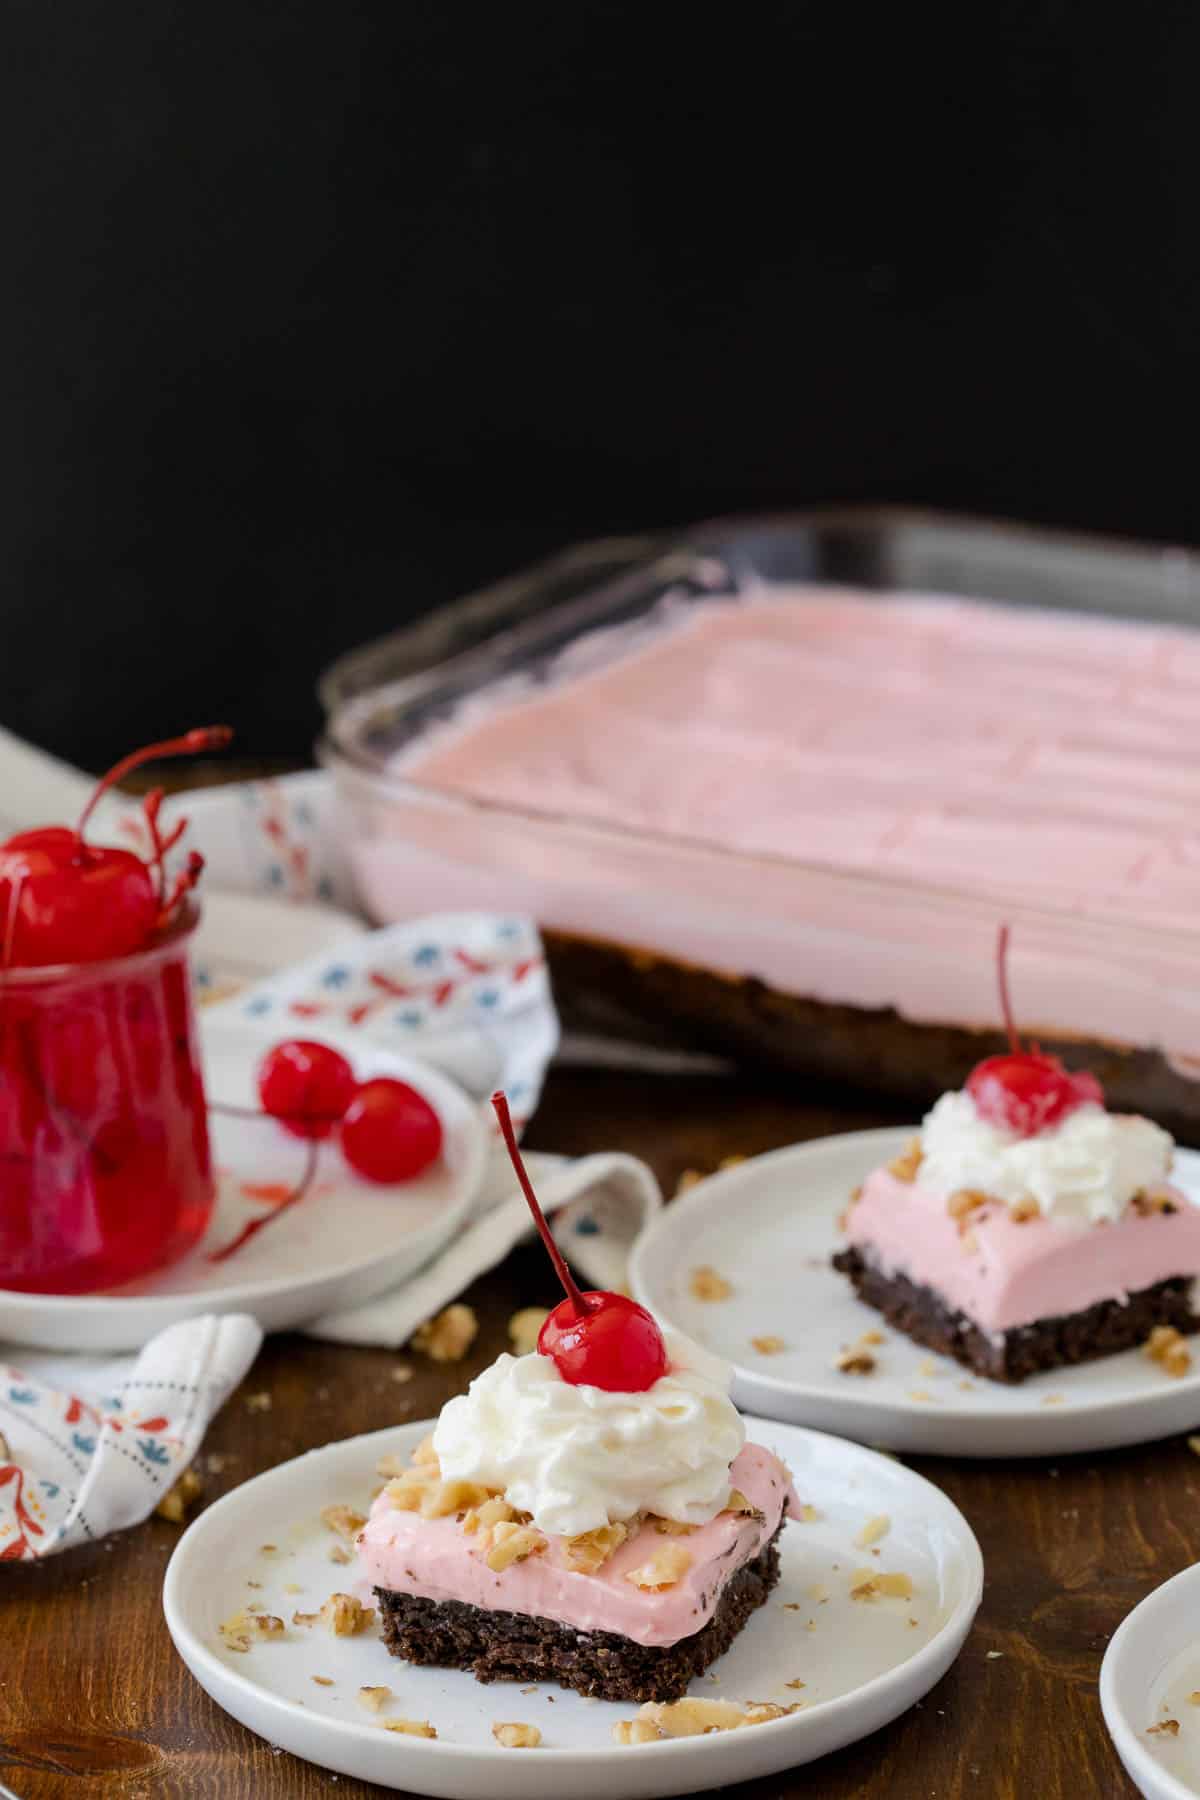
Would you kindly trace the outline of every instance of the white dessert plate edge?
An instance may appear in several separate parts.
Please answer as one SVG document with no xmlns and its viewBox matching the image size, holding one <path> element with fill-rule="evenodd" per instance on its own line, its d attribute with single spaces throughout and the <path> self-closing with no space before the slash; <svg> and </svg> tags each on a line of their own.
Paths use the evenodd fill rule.
<svg viewBox="0 0 1200 1800">
<path fill-rule="evenodd" d="M 848 1692 L 774 1721 L 732 1732 L 624 1746 L 605 1741 L 594 1747 L 541 1746 L 527 1755 L 495 1746 L 393 1735 L 368 1720 L 334 1718 L 283 1697 L 226 1662 L 205 1642 L 200 1621 L 211 1605 L 214 1560 L 230 1536 L 252 1544 L 271 1518 L 271 1534 L 286 1542 L 274 1499 L 285 1491 L 292 1516 L 336 1493 L 343 1467 L 360 1477 L 381 1452 L 414 1448 L 433 1421 L 390 1428 L 317 1449 L 250 1480 L 206 1509 L 185 1532 L 168 1565 L 163 1590 L 164 1615 L 177 1650 L 199 1684 L 227 1712 L 268 1741 L 318 1765 L 403 1790 L 457 1800 L 525 1800 L 544 1794 L 558 1800 L 567 1774 L 573 1800 L 626 1800 L 685 1793 L 746 1781 L 814 1760 L 872 1733 L 905 1712 L 944 1676 L 963 1646 L 982 1596 L 983 1564 L 978 1544 L 962 1514 L 940 1490 L 916 1474 L 861 1447 L 788 1425 L 750 1420 L 751 1434 L 850 1470 L 911 1498 L 912 1512 L 927 1515 L 952 1555 L 958 1596 L 929 1639 L 906 1658 Z M 466 1685 L 460 1691 L 488 1715 L 518 1716 L 532 1705 L 515 1701 L 510 1684 L 481 1687 L 463 1671 L 419 1671 Z M 380 1668 L 402 1683 L 415 1672 L 391 1662 Z M 327 1666 L 337 1667 L 338 1643 L 325 1638 Z"/>
<path fill-rule="evenodd" d="M 1146 1800 L 1196 1800 L 1200 1786 L 1182 1780 L 1160 1761 L 1145 1739 L 1146 1728 L 1157 1716 L 1151 1693 L 1174 1661 L 1191 1650 L 1193 1665 L 1200 1670 L 1200 1567 L 1198 1563 L 1160 1584 L 1127 1614 L 1109 1643 L 1100 1671 L 1099 1696 L 1105 1724 L 1124 1768 Z M 1182 1729 L 1200 1733 L 1200 1717 L 1193 1708 Z M 1173 1752 L 1176 1740 L 1163 1748 L 1166 1755 Z M 1199 1755 L 1195 1766 L 1200 1776 Z"/>
</svg>

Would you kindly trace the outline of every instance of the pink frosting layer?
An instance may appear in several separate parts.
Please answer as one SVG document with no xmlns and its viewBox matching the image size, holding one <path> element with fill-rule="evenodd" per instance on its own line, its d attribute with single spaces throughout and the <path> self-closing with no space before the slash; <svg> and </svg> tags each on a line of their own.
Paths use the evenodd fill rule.
<svg viewBox="0 0 1200 1800">
<path fill-rule="evenodd" d="M 1179 1190 L 1171 1189 L 1179 1210 L 1143 1216 L 1131 1211 L 1113 1223 L 1090 1225 L 1081 1220 L 1033 1219 L 1018 1223 L 1000 1203 L 971 1215 L 967 1237 L 946 1211 L 946 1196 L 917 1182 L 904 1182 L 883 1168 L 870 1175 L 848 1217 L 848 1240 L 888 1273 L 897 1272 L 933 1290 L 984 1330 L 1000 1333 L 1051 1316 L 1073 1314 L 1101 1301 L 1119 1299 L 1167 1278 L 1200 1275 L 1200 1211 Z"/>
<path fill-rule="evenodd" d="M 761 1524 L 744 1515 L 723 1514 L 688 1535 L 673 1539 L 644 1526 L 621 1546 L 596 1574 L 588 1575 L 566 1568 L 561 1539 L 550 1538 L 547 1551 L 495 1573 L 488 1568 L 477 1540 L 467 1536 L 455 1516 L 430 1520 L 391 1505 L 384 1490 L 376 1499 L 358 1542 L 360 1574 L 372 1585 L 438 1601 L 457 1600 L 485 1610 L 505 1610 L 541 1617 L 579 1629 L 612 1631 L 645 1646 L 671 1645 L 701 1629 L 708 1621 L 732 1573 L 755 1556 L 774 1533 L 786 1511 L 793 1517 L 799 1504 L 785 1466 L 761 1446 L 746 1445 L 731 1465 L 731 1480 L 766 1517 Z M 666 1545 L 681 1545 L 693 1561 L 673 1586 L 656 1592 L 637 1587 L 624 1578 Z"/>
<path fill-rule="evenodd" d="M 670 615 L 657 635 L 605 633 L 582 645 L 534 693 L 485 695 L 454 723 L 404 753 L 389 798 L 355 789 L 350 857 L 368 908 L 384 921 L 462 904 L 524 911 L 559 929 L 625 941 L 831 1002 L 897 1009 L 911 1020 L 998 1023 L 990 950 L 999 905 L 1018 927 L 1012 972 L 1029 1030 L 1069 1029 L 1200 1059 L 1200 776 L 1200 633 L 916 595 L 882 601 L 844 589 L 794 588 L 734 603 L 714 600 Z M 1022 914 L 1045 903 L 1059 915 Z M 1124 922 L 1160 928 L 1143 937 Z"/>
</svg>

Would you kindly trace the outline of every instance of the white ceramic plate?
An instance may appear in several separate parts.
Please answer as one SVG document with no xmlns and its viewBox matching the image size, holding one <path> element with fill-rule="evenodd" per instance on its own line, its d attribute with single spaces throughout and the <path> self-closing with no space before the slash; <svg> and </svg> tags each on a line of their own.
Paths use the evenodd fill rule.
<svg viewBox="0 0 1200 1800">
<path fill-rule="evenodd" d="M 347 912 L 329 907 L 286 902 L 259 895 L 206 889 L 203 893 L 200 922 L 191 950 L 193 973 L 201 998 L 218 998 L 270 976 L 283 967 L 332 951 L 365 933 L 366 926 Z"/>
<path fill-rule="evenodd" d="M 338 1308 L 372 1299 L 419 1269 L 447 1242 L 471 1208 L 481 1183 L 488 1143 L 478 1108 L 453 1082 L 424 1065 L 388 1053 L 379 1070 L 406 1080 L 425 1096 L 441 1117 L 445 1134 L 444 1154 L 432 1170 L 415 1182 L 384 1187 L 357 1179 L 333 1145 L 321 1149 L 314 1185 L 301 1201 L 223 1263 L 211 1262 L 212 1251 L 230 1242 L 247 1219 L 271 1211 L 271 1203 L 245 1193 L 246 1186 L 291 1188 L 303 1173 L 306 1147 L 269 1120 L 242 1121 L 211 1115 L 215 1165 L 221 1171 L 214 1217 L 201 1243 L 172 1269 L 108 1293 L 84 1296 L 34 1295 L 0 1289 L 0 1341 L 29 1347 L 102 1352 L 140 1349 L 152 1334 L 171 1323 L 206 1312 L 249 1311 L 266 1330 L 287 1330 Z M 262 1049 L 260 1037 L 214 1015 L 204 1020 L 203 1035 L 209 1096 L 247 1103 L 252 1095 L 251 1070 Z"/>
<path fill-rule="evenodd" d="M 1200 1366 L 1181 1379 L 1169 1377 L 1138 1350 L 1033 1377 L 1015 1388 L 985 1381 L 912 1343 L 855 1298 L 848 1282 L 829 1265 L 839 1241 L 837 1222 L 851 1191 L 872 1169 L 899 1153 L 914 1133 L 910 1128 L 854 1133 L 801 1144 L 738 1165 L 699 1184 L 660 1213 L 633 1250 L 631 1280 L 636 1297 L 664 1319 L 733 1363 L 734 1399 L 747 1411 L 830 1430 L 894 1450 L 984 1457 L 1059 1455 L 1149 1441 L 1200 1426 Z M 839 1373 L 834 1366 L 839 1350 L 870 1329 L 882 1329 L 887 1341 L 874 1349 L 876 1372 L 863 1376 Z M 690 1293 L 691 1270 L 709 1264 L 734 1285 L 726 1301 L 702 1302 Z M 1178 1151 L 1174 1177 L 1186 1191 L 1200 1194 L 1200 1154 Z M 772 1355 L 755 1351 L 754 1338 L 781 1338 L 786 1348 Z"/>
<path fill-rule="evenodd" d="M 1194 1800 L 1200 1793 L 1200 1706 L 1189 1702 L 1189 1695 L 1200 1691 L 1200 1565 L 1195 1565 L 1157 1588 L 1128 1615 L 1112 1639 L 1101 1667 L 1100 1696 L 1105 1722 L 1127 1773 L 1147 1800 Z M 1168 1717 L 1179 1722 L 1178 1736 L 1147 1730 Z"/>
<path fill-rule="evenodd" d="M 408 1452 L 431 1427 L 428 1422 L 358 1437 L 309 1454 L 252 1480 L 203 1512 L 184 1535 L 169 1565 L 164 1586 L 165 1615 L 177 1649 L 201 1685 L 229 1713 L 271 1742 L 328 1768 L 395 1788 L 461 1800 L 563 1800 L 623 1800 L 704 1790 L 802 1764 L 866 1735 L 905 1711 L 942 1676 L 959 1653 L 983 1589 L 981 1552 L 964 1518 L 940 1491 L 896 1462 L 835 1439 L 783 1425 L 751 1420 L 751 1436 L 787 1458 L 802 1497 L 820 1516 L 784 1530 L 781 1584 L 712 1671 L 692 1691 L 731 1700 L 804 1701 L 803 1709 L 781 1720 L 724 1734 L 630 1746 L 615 1745 L 610 1728 L 637 1708 L 589 1700 L 546 1682 L 531 1692 L 507 1684 L 481 1685 L 464 1672 L 414 1668 L 389 1656 L 376 1634 L 335 1640 L 322 1628 L 289 1627 L 285 1641 L 265 1640 L 241 1655 L 222 1646 L 218 1626 L 251 1599 L 287 1621 L 349 1585 L 352 1572 L 329 1562 L 330 1536 L 318 1521 L 321 1507 L 342 1501 L 366 1512 L 380 1454 Z M 866 1565 L 910 1574 L 915 1596 L 867 1603 L 849 1600 L 851 1576 Z M 362 1685 L 389 1685 L 393 1696 L 380 1715 L 427 1720 L 439 1731 L 436 1742 L 389 1733 L 357 1703 Z M 536 1723 L 543 1745 L 528 1753 L 499 1748 L 490 1734 L 494 1720 Z M 891 1521 L 876 1558 L 852 1543 L 865 1521 L 882 1514 Z"/>
</svg>

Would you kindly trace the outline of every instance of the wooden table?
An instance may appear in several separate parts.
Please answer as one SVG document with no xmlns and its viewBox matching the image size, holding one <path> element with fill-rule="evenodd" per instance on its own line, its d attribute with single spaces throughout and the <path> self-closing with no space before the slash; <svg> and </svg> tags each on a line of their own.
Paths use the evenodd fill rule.
<svg viewBox="0 0 1200 1800">
<path fill-rule="evenodd" d="M 1133 1794 L 1104 1732 L 1097 1695 L 1099 1664 L 1109 1637 L 1130 1607 L 1153 1587 L 1200 1557 L 1200 1464 L 1179 1439 L 1144 1449 L 1063 1460 L 1059 1465 L 908 1459 L 964 1509 L 982 1543 L 988 1578 L 979 1620 L 957 1665 L 922 1705 L 885 1730 L 814 1767 L 724 1792 L 761 1800 L 820 1794 L 823 1800 L 1109 1800 Z M 261 1800 L 334 1794 L 353 1800 L 384 1792 L 278 1754 L 223 1714 L 196 1685 L 172 1650 L 159 1607 L 160 1583 L 179 1529 L 157 1521 L 39 1565 L 0 1568 L 0 1774 L 23 1800 L 100 1796 L 113 1800 Z M 398 1402 L 411 1404 L 410 1418 L 431 1415 L 505 1346 L 505 1322 L 517 1307 L 557 1298 L 543 1253 L 523 1247 L 468 1293 L 483 1327 L 467 1360 L 448 1368 L 414 1357 L 418 1376 L 402 1389 L 389 1379 L 391 1353 L 328 1347 L 290 1335 L 269 1341 L 243 1389 L 215 1421 L 203 1450 L 227 1459 L 220 1476 L 206 1476 L 207 1499 L 303 1450 L 396 1421 Z M 844 1093 L 802 1097 L 798 1085 L 773 1091 L 759 1081 L 556 1069 L 528 1138 L 531 1146 L 574 1153 L 620 1147 L 647 1159 L 671 1193 L 682 1171 L 829 1132 L 899 1122 L 895 1113 Z M 248 1412 L 246 1391 L 271 1394 L 270 1413 Z"/>
</svg>

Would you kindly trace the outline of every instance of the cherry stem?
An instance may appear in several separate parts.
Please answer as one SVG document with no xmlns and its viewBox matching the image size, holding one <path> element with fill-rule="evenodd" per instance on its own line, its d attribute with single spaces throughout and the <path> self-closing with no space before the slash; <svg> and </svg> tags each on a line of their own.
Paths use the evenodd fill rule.
<svg viewBox="0 0 1200 1800">
<path fill-rule="evenodd" d="M 248 1221 L 231 1241 L 209 1255 L 208 1262 L 221 1263 L 227 1261 L 260 1232 L 299 1202 L 309 1190 L 316 1172 L 319 1144 L 313 1139 L 308 1144 L 304 1171 L 300 1179 L 283 1200 L 276 1204 L 271 1211 Z M 214 1108 L 212 1110 L 236 1111 L 240 1109 Z"/>
<path fill-rule="evenodd" d="M 1010 934 L 1009 924 L 1005 923 L 998 928 L 996 955 L 997 978 L 1003 1019 L 1012 1055 L 1017 1056 L 1025 1054 L 1018 1034 L 1010 997 L 1007 972 L 1007 962 Z"/>
<path fill-rule="evenodd" d="M 172 756 L 195 754 L 225 748 L 232 740 L 233 730 L 224 725 L 195 729 L 177 738 L 161 741 L 129 754 L 112 767 L 100 780 L 87 803 L 76 827 L 76 836 L 81 842 L 85 825 L 100 800 L 108 790 L 144 763 Z"/>
<path fill-rule="evenodd" d="M 551 1232 L 536 1196 L 519 1150 L 506 1096 L 501 1089 L 492 1095 L 492 1104 L 496 1113 L 501 1133 L 519 1183 L 530 1208 L 537 1228 L 577 1318 L 585 1317 L 588 1312 L 582 1294 L 574 1280 Z"/>
</svg>

